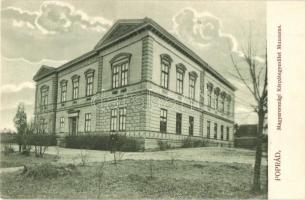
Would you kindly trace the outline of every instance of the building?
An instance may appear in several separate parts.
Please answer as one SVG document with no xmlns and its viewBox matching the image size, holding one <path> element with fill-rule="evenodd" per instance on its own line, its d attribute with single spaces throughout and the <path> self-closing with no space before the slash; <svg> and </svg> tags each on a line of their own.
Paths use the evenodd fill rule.
<svg viewBox="0 0 305 200">
<path fill-rule="evenodd" d="M 150 18 L 136 19 L 118 20 L 91 51 L 57 68 L 42 65 L 33 78 L 36 83 L 35 117 L 44 131 L 63 136 L 69 134 L 107 134 L 112 133 L 125 134 L 129 137 L 145 137 L 145 147 L 149 148 L 156 145 L 156 139 L 168 140 L 178 145 L 186 138 L 207 140 L 211 144 L 233 145 L 234 107 L 234 95 L 235 87 L 198 56 Z"/>
</svg>

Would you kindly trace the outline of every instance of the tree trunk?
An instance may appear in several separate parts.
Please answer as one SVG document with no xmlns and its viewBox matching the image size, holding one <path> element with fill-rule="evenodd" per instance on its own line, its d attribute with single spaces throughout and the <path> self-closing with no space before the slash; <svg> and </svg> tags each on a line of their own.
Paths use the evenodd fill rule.
<svg viewBox="0 0 305 200">
<path fill-rule="evenodd" d="M 260 183 L 261 166 L 262 154 L 262 137 L 263 133 L 264 117 L 264 112 L 260 110 L 259 109 L 258 116 L 258 122 L 257 137 L 256 142 L 257 140 L 256 149 L 255 162 L 254 169 L 253 186 L 252 190 L 254 191 L 252 192 L 260 192 L 261 188 Z"/>
</svg>

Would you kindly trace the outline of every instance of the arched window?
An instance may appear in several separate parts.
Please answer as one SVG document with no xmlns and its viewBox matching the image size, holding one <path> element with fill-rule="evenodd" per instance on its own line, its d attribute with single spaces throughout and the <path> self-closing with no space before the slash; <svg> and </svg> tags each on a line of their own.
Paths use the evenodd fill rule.
<svg viewBox="0 0 305 200">
<path fill-rule="evenodd" d="M 195 91 L 196 81 L 198 76 L 196 72 L 193 71 L 189 73 L 189 94 L 191 99 L 195 99 Z"/>
<path fill-rule="evenodd" d="M 47 109 L 48 101 L 49 86 L 45 85 L 44 85 L 40 88 L 41 92 L 41 100 L 40 102 L 41 110 L 45 110 Z"/>
<path fill-rule="evenodd" d="M 219 107 L 219 97 L 220 91 L 219 87 L 216 87 L 214 90 L 214 107 L 217 111 Z"/>
<path fill-rule="evenodd" d="M 61 80 L 60 83 L 61 92 L 60 90 L 61 94 L 61 98 L 60 96 L 61 103 L 65 102 L 67 99 L 66 100 L 67 92 L 67 85 L 68 81 L 66 80 Z"/>
<path fill-rule="evenodd" d="M 112 88 L 116 88 L 126 86 L 128 83 L 128 75 L 130 64 L 131 54 L 129 53 L 120 53 L 112 58 L 110 61 L 111 66 L 112 70 Z"/>
<path fill-rule="evenodd" d="M 177 93 L 182 94 L 183 94 L 184 77 L 184 76 L 186 69 L 186 67 L 182 64 L 180 63 L 176 65 L 176 89 Z"/>
<path fill-rule="evenodd" d="M 78 75 L 73 75 L 71 79 L 72 79 L 72 99 L 74 100 L 79 98 L 79 82 L 80 76 Z"/>
<path fill-rule="evenodd" d="M 160 55 L 161 63 L 161 87 L 168 89 L 169 85 L 170 68 L 171 66 L 172 58 L 167 54 L 162 54 Z"/>
<path fill-rule="evenodd" d="M 208 94 L 207 92 L 208 96 L 208 107 L 211 107 L 212 105 L 212 98 L 213 84 L 211 83 L 207 83 L 207 88 Z"/>
<path fill-rule="evenodd" d="M 91 69 L 89 69 L 85 71 L 86 83 L 86 96 L 90 96 L 93 95 L 93 88 L 94 78 L 94 74 L 95 70 Z"/>
<path fill-rule="evenodd" d="M 229 95 L 226 96 L 227 102 L 227 114 L 229 115 L 231 111 L 231 96 Z"/>
<path fill-rule="evenodd" d="M 221 109 L 220 107 L 221 112 L 224 112 L 225 110 L 225 104 L 226 92 L 222 91 L 224 92 L 221 92 L 220 97 L 221 95 Z"/>
</svg>

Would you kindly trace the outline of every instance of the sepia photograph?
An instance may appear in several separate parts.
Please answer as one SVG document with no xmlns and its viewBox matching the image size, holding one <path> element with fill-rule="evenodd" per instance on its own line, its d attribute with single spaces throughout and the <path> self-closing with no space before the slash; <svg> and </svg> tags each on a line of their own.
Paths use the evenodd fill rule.
<svg viewBox="0 0 305 200">
<path fill-rule="evenodd" d="M 1 0 L 1 98 L 0 139 L 1 143 L 0 176 L 0 194 L 2 199 L 268 199 L 268 107 L 267 44 L 267 3 L 263 1 L 191 1 L 91 0 L 87 1 L 75 0 L 48 1 L 36 0 Z M 281 162 L 280 152 L 275 159 Z M 276 178 L 281 179 L 279 170 Z"/>
</svg>

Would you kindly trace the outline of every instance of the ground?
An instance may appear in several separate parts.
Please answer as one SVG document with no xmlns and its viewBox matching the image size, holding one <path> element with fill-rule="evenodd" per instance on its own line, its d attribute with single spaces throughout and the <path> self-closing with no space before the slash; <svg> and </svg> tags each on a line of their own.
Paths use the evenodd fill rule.
<svg viewBox="0 0 305 200">
<path fill-rule="evenodd" d="M 254 152 L 249 150 L 236 149 L 230 148 L 203 148 L 181 149 L 165 151 L 151 152 L 128 153 L 116 155 L 123 158 L 116 164 L 113 163 L 113 155 L 108 152 L 85 150 L 76 150 L 52 147 L 47 152 L 48 154 L 46 158 L 25 157 L 17 154 L 10 156 L 2 156 L 1 160 L 8 162 L 17 163 L 16 160 L 24 160 L 28 165 L 30 169 L 35 169 L 35 163 L 45 163 L 48 169 L 54 166 L 59 166 L 66 170 L 68 163 L 73 163 L 73 173 L 58 176 L 44 177 L 46 169 L 37 177 L 33 177 L 30 173 L 21 174 L 21 172 L 7 173 L 1 173 L 1 198 L 7 198 L 98 198 L 107 199 L 118 198 L 122 199 L 155 198 L 184 198 L 197 198 L 201 199 L 205 198 L 240 199 L 266 199 L 267 197 L 265 189 L 262 194 L 255 195 L 250 192 L 253 169 L 253 164 Z M 263 189 L 266 185 L 266 166 L 263 166 L 262 175 Z M 30 163 L 29 159 L 36 160 Z"/>
</svg>

